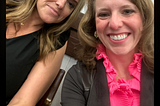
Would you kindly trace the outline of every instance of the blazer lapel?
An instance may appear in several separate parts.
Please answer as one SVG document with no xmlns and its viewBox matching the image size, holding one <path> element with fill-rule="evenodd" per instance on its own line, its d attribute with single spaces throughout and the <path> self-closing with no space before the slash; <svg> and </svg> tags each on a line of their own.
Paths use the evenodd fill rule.
<svg viewBox="0 0 160 106">
<path fill-rule="evenodd" d="M 103 60 L 98 60 L 96 65 L 97 69 L 96 73 L 94 77 L 93 83 L 91 85 L 90 94 L 88 100 L 87 106 L 110 106 L 110 99 L 109 94 L 108 83 L 106 75 L 105 67 L 103 65 Z"/>
<path fill-rule="evenodd" d="M 140 88 L 141 86 L 140 95 L 140 106 L 154 106 L 154 77 L 152 73 L 148 71 L 148 69 L 144 63 L 142 61 L 141 72 L 141 81 Z"/>
</svg>

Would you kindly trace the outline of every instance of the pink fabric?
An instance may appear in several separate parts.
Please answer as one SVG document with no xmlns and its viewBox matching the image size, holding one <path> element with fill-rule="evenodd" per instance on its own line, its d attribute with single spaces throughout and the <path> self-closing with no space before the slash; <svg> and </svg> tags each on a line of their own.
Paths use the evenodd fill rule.
<svg viewBox="0 0 160 106">
<path fill-rule="evenodd" d="M 118 81 L 117 82 L 115 78 L 116 76 L 116 71 L 110 62 L 105 52 L 105 47 L 101 44 L 97 47 L 97 52 L 95 53 L 99 55 L 96 57 L 98 60 L 103 58 L 104 59 L 103 63 L 105 67 L 106 70 L 108 83 L 110 96 L 110 100 L 111 106 L 140 106 L 140 79 L 141 65 L 141 61 L 143 57 L 142 53 L 136 53 L 134 54 L 134 58 L 133 62 L 129 65 L 129 73 L 135 78 L 128 80 L 122 79 L 118 79 Z"/>
</svg>

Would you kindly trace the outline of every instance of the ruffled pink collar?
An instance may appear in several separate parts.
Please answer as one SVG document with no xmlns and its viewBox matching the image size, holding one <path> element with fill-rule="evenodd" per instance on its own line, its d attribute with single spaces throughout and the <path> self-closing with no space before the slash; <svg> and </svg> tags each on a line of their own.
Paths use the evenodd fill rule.
<svg viewBox="0 0 160 106">
<path fill-rule="evenodd" d="M 134 78 L 135 79 L 131 79 L 127 81 L 124 79 L 120 79 L 119 78 L 118 83 L 115 78 L 117 73 L 116 72 L 116 71 L 110 62 L 107 55 L 106 55 L 105 51 L 105 47 L 101 44 L 99 44 L 97 48 L 97 50 L 96 54 L 98 54 L 97 58 L 96 56 L 97 60 L 104 58 L 102 59 L 104 59 L 103 63 L 105 67 L 107 75 L 107 78 L 110 89 L 110 90 L 113 94 L 114 90 L 115 90 L 122 87 L 123 88 L 127 89 L 129 87 L 135 89 L 140 90 L 140 86 L 141 85 L 137 86 L 136 87 L 137 83 L 140 83 L 140 79 L 141 65 L 141 61 L 143 57 L 142 53 L 136 53 L 134 54 L 134 58 L 133 62 L 129 65 L 129 70 L 130 76 L 131 74 Z"/>
</svg>

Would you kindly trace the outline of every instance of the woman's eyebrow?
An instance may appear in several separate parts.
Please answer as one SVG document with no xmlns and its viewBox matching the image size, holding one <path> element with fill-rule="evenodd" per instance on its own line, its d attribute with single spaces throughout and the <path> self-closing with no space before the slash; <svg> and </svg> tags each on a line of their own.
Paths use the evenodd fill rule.
<svg viewBox="0 0 160 106">
<path fill-rule="evenodd" d="M 76 0 L 71 0 L 76 4 L 78 4 L 78 1 Z"/>
<path fill-rule="evenodd" d="M 98 10 L 105 11 L 110 10 L 107 8 L 101 8 Z"/>
<path fill-rule="evenodd" d="M 136 9 L 138 8 L 134 5 L 124 5 L 120 8 L 131 8 Z"/>
<path fill-rule="evenodd" d="M 101 8 L 97 9 L 97 12 L 104 11 L 109 11 L 109 8 Z"/>
</svg>

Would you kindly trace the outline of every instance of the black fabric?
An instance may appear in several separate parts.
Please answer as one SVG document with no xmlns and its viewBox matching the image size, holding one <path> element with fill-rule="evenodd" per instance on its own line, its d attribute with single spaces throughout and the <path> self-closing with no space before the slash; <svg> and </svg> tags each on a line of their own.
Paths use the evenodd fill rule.
<svg viewBox="0 0 160 106">
<path fill-rule="evenodd" d="M 79 62 L 70 69 L 69 70 L 67 73 L 63 83 L 62 90 L 61 102 L 62 106 L 110 106 L 110 101 L 108 84 L 105 68 L 103 64 L 103 59 L 99 60 L 98 59 L 96 66 L 96 70 L 97 71 L 93 70 L 95 72 L 84 72 L 82 71 L 86 71 L 85 66 L 82 62 Z M 141 83 L 140 88 L 141 86 L 140 97 L 140 106 L 154 106 L 154 78 L 153 74 L 148 71 L 148 69 L 142 61 L 141 72 Z M 81 74 L 81 73 L 85 73 L 86 74 Z"/>
<path fill-rule="evenodd" d="M 110 98 L 109 93 L 108 82 L 107 80 L 105 68 L 103 64 L 103 59 L 102 59 L 98 61 L 97 60 L 96 68 L 97 66 L 97 70 L 94 81 L 93 82 L 91 90 L 90 89 L 90 94 L 88 99 L 87 106 L 110 106 Z"/>
<path fill-rule="evenodd" d="M 41 30 L 40 30 L 29 34 L 13 38 L 9 39 L 6 39 L 6 104 L 8 104 L 8 103 L 20 88 L 22 84 L 23 84 L 31 70 L 34 65 L 39 57 L 40 52 L 39 45 L 39 38 Z M 70 30 L 67 30 L 67 31 L 61 34 L 59 38 L 59 42 L 62 44 L 56 48 L 57 50 L 61 48 L 69 38 L 70 34 Z"/>
</svg>

